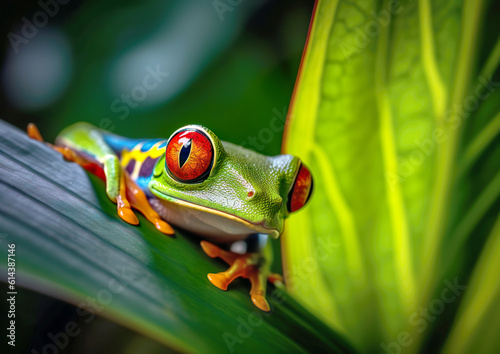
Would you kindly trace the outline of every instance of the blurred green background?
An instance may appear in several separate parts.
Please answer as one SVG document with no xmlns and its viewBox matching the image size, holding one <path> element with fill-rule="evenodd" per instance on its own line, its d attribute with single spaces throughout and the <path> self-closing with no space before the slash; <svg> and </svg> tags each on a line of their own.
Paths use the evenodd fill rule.
<svg viewBox="0 0 500 354">
<path fill-rule="evenodd" d="M 67 125 L 79 121 L 86 121 L 129 137 L 168 137 L 177 127 L 190 123 L 205 124 L 223 140 L 241 144 L 253 136 L 260 140 L 252 148 L 267 154 L 278 154 L 280 150 L 282 129 L 270 137 L 257 138 L 260 130 L 268 127 L 273 116 L 287 109 L 298 69 L 314 1 L 235 1 L 225 7 L 208 0 L 186 1 L 104 1 L 72 1 L 60 7 L 44 26 L 38 27 L 44 21 L 37 13 L 44 10 L 34 1 L 7 1 L 2 12 L 3 40 L 2 90 L 0 117 L 24 129 L 28 122 L 35 122 L 46 139 L 50 141 Z M 148 75 L 148 68 L 162 73 L 157 81 L 146 82 L 152 89 L 144 89 L 143 79 Z M 23 31 L 29 33 L 23 18 L 34 24 L 38 32 L 29 40 Z"/>
<path fill-rule="evenodd" d="M 42 6 L 36 1 L 9 1 L 2 1 L 1 22 L 1 61 L 0 118 L 24 130 L 29 122 L 36 123 L 45 139 L 51 142 L 63 128 L 76 121 L 86 121 L 127 137 L 167 137 L 180 126 L 194 123 L 206 125 L 223 140 L 245 145 L 264 154 L 274 155 L 280 153 L 283 126 L 269 126 L 273 117 L 283 118 L 287 111 L 299 66 L 314 1 L 294 0 L 222 2 L 222 6 L 210 0 L 168 1 L 71 1 L 64 4 L 48 1 Z M 14 349 L 20 353 L 46 343 L 48 332 L 57 333 L 61 325 L 72 319 L 78 320 L 73 306 L 35 292 L 21 289 L 18 298 L 18 346 Z M 150 340 L 105 319 L 100 319 L 87 326 L 81 323 L 84 333 L 62 352 L 110 352 L 109 344 L 115 352 L 125 348 L 132 352 L 140 348 L 146 352 L 165 349 Z M 143 81 L 150 71 L 158 71 L 157 81 Z"/>
</svg>

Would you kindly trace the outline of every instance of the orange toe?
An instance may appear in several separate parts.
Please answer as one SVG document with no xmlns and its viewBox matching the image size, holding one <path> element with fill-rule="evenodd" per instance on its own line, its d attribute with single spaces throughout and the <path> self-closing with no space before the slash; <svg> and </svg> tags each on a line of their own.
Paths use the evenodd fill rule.
<svg viewBox="0 0 500 354">
<path fill-rule="evenodd" d="M 173 235 L 174 233 L 174 231 L 172 227 L 167 223 L 160 219 L 157 219 L 155 222 L 155 227 L 161 232 L 167 235 Z"/>
<path fill-rule="evenodd" d="M 269 281 L 275 285 L 279 285 L 283 283 L 283 278 L 280 274 L 274 273 L 270 273 L 268 277 L 268 281 Z"/>
<path fill-rule="evenodd" d="M 27 128 L 27 133 L 30 138 L 38 141 L 43 142 L 43 139 L 38 129 L 34 123 L 29 123 L 28 127 Z"/>
<path fill-rule="evenodd" d="M 207 276 L 210 282 L 215 286 L 222 290 L 227 290 L 228 283 L 227 278 L 220 274 L 209 273 Z"/>
<path fill-rule="evenodd" d="M 216 246 L 209 242 L 205 241 L 201 241 L 200 244 L 202 248 L 207 255 L 212 258 L 218 257 L 220 249 L 220 248 Z"/>
<path fill-rule="evenodd" d="M 254 304 L 256 306 L 263 311 L 268 312 L 270 311 L 270 308 L 268 303 L 264 296 L 256 294 L 251 296 L 252 301 Z"/>
<path fill-rule="evenodd" d="M 129 208 L 123 207 L 122 208 L 118 208 L 118 213 L 121 218 L 128 223 L 134 225 L 138 225 L 139 223 L 139 221 L 137 217 L 133 211 Z"/>
</svg>

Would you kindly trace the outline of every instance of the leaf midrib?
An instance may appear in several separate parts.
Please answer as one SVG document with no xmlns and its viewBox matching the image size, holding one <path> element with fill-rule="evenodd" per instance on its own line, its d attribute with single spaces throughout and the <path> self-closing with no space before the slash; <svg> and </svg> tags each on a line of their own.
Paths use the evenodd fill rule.
<svg viewBox="0 0 500 354">
<path fill-rule="evenodd" d="M 396 179 L 390 182 L 388 178 L 384 178 L 385 182 L 387 203 L 389 210 L 395 254 L 395 262 L 396 280 L 399 284 L 398 288 L 399 296 L 404 312 L 409 315 L 415 308 L 415 279 L 410 248 L 410 236 L 400 180 Z M 380 123 L 380 137 L 383 162 L 386 173 L 394 176 L 398 176 L 398 161 L 393 118 L 386 83 L 389 35 L 389 26 L 382 28 L 378 38 L 375 68 L 375 93 Z M 387 6 L 387 0 L 383 3 Z"/>
</svg>

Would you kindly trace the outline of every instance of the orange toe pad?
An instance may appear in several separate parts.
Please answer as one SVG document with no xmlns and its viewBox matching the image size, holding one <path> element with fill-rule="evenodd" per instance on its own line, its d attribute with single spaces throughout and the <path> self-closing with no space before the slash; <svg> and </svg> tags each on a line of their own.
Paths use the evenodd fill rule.
<svg viewBox="0 0 500 354">
<path fill-rule="evenodd" d="M 251 297 L 252 301 L 256 307 L 257 306 L 260 309 L 267 312 L 270 311 L 270 308 L 268 303 L 264 296 L 260 295 L 252 295 Z"/>
<path fill-rule="evenodd" d="M 215 286 L 222 290 L 227 290 L 228 284 L 229 286 L 228 279 L 222 274 L 209 273 L 207 276 L 210 282 Z"/>
</svg>

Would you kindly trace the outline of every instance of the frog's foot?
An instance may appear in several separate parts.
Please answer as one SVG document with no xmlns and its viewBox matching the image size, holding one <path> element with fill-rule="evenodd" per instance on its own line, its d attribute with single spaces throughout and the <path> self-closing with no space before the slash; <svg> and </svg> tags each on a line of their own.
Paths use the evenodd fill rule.
<svg viewBox="0 0 500 354">
<path fill-rule="evenodd" d="M 34 123 L 29 123 L 27 129 L 27 135 L 32 139 L 42 142 L 44 142 L 44 141 L 38 129 Z"/>
<path fill-rule="evenodd" d="M 210 282 L 217 287 L 223 290 L 227 290 L 228 285 L 234 280 L 239 277 L 249 278 L 251 285 L 251 289 L 250 293 L 252 301 L 258 308 L 264 311 L 269 311 L 270 307 L 266 299 L 266 278 L 270 281 L 276 284 L 282 281 L 282 277 L 273 273 L 267 275 L 260 266 L 261 255 L 257 253 L 238 254 L 224 250 L 206 241 L 201 241 L 201 245 L 206 254 L 212 258 L 219 257 L 231 266 L 226 271 L 215 274 L 210 272 L 207 276 Z"/>
<path fill-rule="evenodd" d="M 117 205 L 118 213 L 123 220 L 127 222 L 135 225 L 139 223 L 138 219 L 132 210 L 133 208 L 141 212 L 145 216 L 147 220 L 154 224 L 159 231 L 167 235 L 173 235 L 174 231 L 170 225 L 160 218 L 157 212 L 153 210 L 145 194 L 129 176 L 123 168 L 120 178 L 120 185 L 119 194 L 116 199 L 117 201 Z"/>
<path fill-rule="evenodd" d="M 64 158 L 70 161 L 77 163 L 84 168 L 89 169 L 91 165 L 96 165 L 89 160 L 85 159 L 80 156 L 74 151 L 67 147 L 57 146 L 44 141 L 44 140 L 38 129 L 34 123 L 29 123 L 27 129 L 27 134 L 30 138 L 44 143 L 51 148 L 56 151 L 62 154 Z"/>
</svg>

